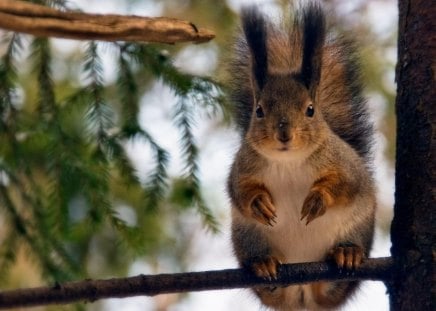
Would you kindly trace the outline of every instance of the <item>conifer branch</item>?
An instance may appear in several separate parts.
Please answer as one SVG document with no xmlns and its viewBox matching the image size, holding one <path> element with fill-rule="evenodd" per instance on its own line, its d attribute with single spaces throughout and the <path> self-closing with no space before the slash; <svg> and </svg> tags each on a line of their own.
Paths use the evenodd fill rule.
<svg viewBox="0 0 436 311">
<path fill-rule="evenodd" d="M 22 289 L 0 292 L 0 309 L 55 304 L 64 304 L 76 302 L 92 302 L 105 298 L 122 298 L 142 295 L 151 296 L 168 293 L 225 289 L 244 288 L 263 285 L 272 286 L 284 286 L 292 284 L 326 280 L 376 280 L 389 281 L 391 277 L 392 261 L 390 257 L 370 259 L 363 263 L 359 269 L 352 271 L 340 270 L 334 264 L 322 262 L 288 264 L 281 266 L 277 280 L 263 280 L 242 269 L 229 269 L 225 270 L 153 275 L 142 275 L 124 278 L 101 280 L 87 280 L 57 284 L 51 287 L 43 287 Z"/>
<path fill-rule="evenodd" d="M 214 38 L 214 34 L 209 30 L 202 28 L 198 28 L 190 22 L 172 18 L 160 17 L 153 18 L 147 17 L 133 16 L 90 14 L 73 11 L 61 11 L 44 6 L 21 1 L 3 0 L 0 3 L 0 28 L 44 37 L 54 37 L 85 40 L 126 41 L 157 42 L 161 43 L 192 42 L 200 43 L 209 41 Z"/>
</svg>

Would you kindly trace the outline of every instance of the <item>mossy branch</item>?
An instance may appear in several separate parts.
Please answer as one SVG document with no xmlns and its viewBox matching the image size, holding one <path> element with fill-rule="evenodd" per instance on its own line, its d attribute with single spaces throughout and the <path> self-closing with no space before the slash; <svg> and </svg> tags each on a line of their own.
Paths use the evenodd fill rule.
<svg viewBox="0 0 436 311">
<path fill-rule="evenodd" d="M 334 264 L 322 262 L 291 264 L 281 265 L 277 280 L 266 280 L 256 277 L 251 273 L 242 269 L 233 269 L 214 271 L 151 275 L 141 275 L 132 277 L 101 280 L 87 280 L 57 284 L 51 287 L 41 287 L 0 292 L 0 309 L 37 306 L 37 305 L 64 304 L 76 302 L 91 302 L 105 298 L 120 298 L 144 295 L 149 296 L 168 293 L 225 289 L 244 288 L 265 285 L 279 285 L 279 286 L 325 280 L 376 280 L 387 281 L 391 280 L 392 266 L 392 261 L 390 257 L 370 259 L 364 262 L 359 269 L 351 271 L 338 269 Z"/>
<path fill-rule="evenodd" d="M 193 42 L 200 43 L 209 41 L 214 38 L 214 34 L 209 30 L 202 28 L 197 28 L 192 22 L 164 17 L 157 17 L 153 18 L 136 16 L 90 14 L 73 11 L 62 11 L 47 7 L 22 1 L 2 0 L 0 4 L 0 28 L 12 31 L 30 34 L 41 37 L 53 37 L 86 40 L 123 41 L 156 42 L 160 43 Z"/>
</svg>

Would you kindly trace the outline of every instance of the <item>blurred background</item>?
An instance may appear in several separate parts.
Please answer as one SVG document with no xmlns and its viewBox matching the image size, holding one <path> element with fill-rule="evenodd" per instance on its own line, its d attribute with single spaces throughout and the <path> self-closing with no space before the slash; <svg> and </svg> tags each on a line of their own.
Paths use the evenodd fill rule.
<svg viewBox="0 0 436 311">
<path fill-rule="evenodd" d="M 11 289 L 85 278 L 106 278 L 147 274 L 210 270 L 237 267 L 232 255 L 229 235 L 229 203 L 225 193 L 225 181 L 234 154 L 238 148 L 238 137 L 229 115 L 230 108 L 225 96 L 226 62 L 237 27 L 241 6 L 255 3 L 273 19 L 278 21 L 296 5 L 292 1 L 206 0 L 171 1 L 167 0 L 46 0 L 37 2 L 61 9 L 78 9 L 87 12 L 177 17 L 214 31 L 217 38 L 206 44 L 153 45 L 121 42 L 109 43 L 37 38 L 0 31 L 0 289 Z M 394 0 L 324 0 L 332 29 L 351 34 L 360 47 L 365 90 L 377 129 L 374 173 L 378 186 L 378 205 L 376 239 L 372 256 L 388 256 L 390 247 L 389 232 L 393 202 L 393 160 L 395 150 L 394 67 L 396 62 L 397 8 Z M 247 290 L 228 290 L 123 299 L 110 299 L 90 304 L 33 308 L 33 310 L 260 310 L 260 306 Z M 379 282 L 365 282 L 361 291 L 343 310 L 388 310 L 388 300 L 384 285 Z"/>
</svg>

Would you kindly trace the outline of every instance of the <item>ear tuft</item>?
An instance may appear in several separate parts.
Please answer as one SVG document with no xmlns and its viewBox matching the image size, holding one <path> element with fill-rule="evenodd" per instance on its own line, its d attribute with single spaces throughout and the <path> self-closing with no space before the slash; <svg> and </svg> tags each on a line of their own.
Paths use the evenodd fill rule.
<svg viewBox="0 0 436 311">
<path fill-rule="evenodd" d="M 303 54 L 300 77 L 303 83 L 308 89 L 311 95 L 314 96 L 317 86 L 318 86 L 321 74 L 322 56 L 326 30 L 326 22 L 324 13 L 319 4 L 311 3 L 304 8 L 299 22 L 302 29 L 302 34 L 303 40 L 302 44 Z"/>
<path fill-rule="evenodd" d="M 253 75 L 258 88 L 261 90 L 265 85 L 268 68 L 267 41 L 267 28 L 264 16 L 258 11 L 256 7 L 243 8 L 242 15 L 242 26 L 251 55 Z"/>
</svg>

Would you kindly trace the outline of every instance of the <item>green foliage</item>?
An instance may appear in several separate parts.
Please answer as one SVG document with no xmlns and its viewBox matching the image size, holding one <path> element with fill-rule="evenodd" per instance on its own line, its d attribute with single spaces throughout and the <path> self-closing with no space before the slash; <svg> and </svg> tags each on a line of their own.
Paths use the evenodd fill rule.
<svg viewBox="0 0 436 311">
<path fill-rule="evenodd" d="M 187 74 L 174 66 L 170 55 L 174 55 L 186 45 L 165 46 L 129 43 L 83 42 L 82 47 L 68 55 L 54 50 L 51 40 L 3 32 L 0 44 L 0 285 L 16 287 L 10 277 L 14 265 L 18 265 L 23 253 L 30 258 L 46 281 L 125 275 L 134 260 L 145 257 L 152 266 L 164 257 L 175 270 L 192 260 L 186 253 L 195 231 L 184 222 L 190 215 L 197 215 L 210 230 L 218 230 L 217 222 L 203 197 L 198 162 L 199 150 L 194 133 L 196 120 L 201 116 L 228 115 L 220 85 L 208 77 Z M 220 56 L 215 76 L 226 77 L 225 68 L 238 18 L 225 1 L 201 0 L 181 1 L 158 0 L 164 9 L 163 15 L 185 19 L 214 31 L 216 36 L 212 44 Z M 151 134 L 154 124 L 140 124 L 138 117 L 141 107 L 141 98 L 156 80 L 171 89 L 176 99 L 172 104 L 170 117 L 178 131 L 184 171 L 178 176 L 171 176 L 168 171 L 171 161 L 169 150 L 163 148 L 163 142 Z M 386 74 L 393 66 L 384 59 L 385 51 L 394 45 L 393 35 L 381 43 L 362 18 L 352 19 L 347 24 L 362 47 L 364 75 L 370 92 L 378 94 L 393 108 L 393 91 L 385 84 Z M 141 176 L 125 150 L 130 142 L 141 142 L 151 153 L 143 156 L 149 169 L 146 176 Z M 114 82 L 104 81 L 103 55 L 110 56 L 114 64 L 116 76 Z M 74 1 L 56 0 L 31 0 L 63 10 L 75 6 Z M 334 16 L 341 1 L 325 2 L 334 24 L 342 16 Z M 387 135 L 394 128 L 392 108 L 384 123 Z M 144 4 L 139 0 L 117 1 L 119 6 Z M 275 1 L 288 10 L 290 1 Z M 364 16 L 366 2 L 362 1 L 359 16 Z"/>
<path fill-rule="evenodd" d="M 191 75 L 182 72 L 173 65 L 171 58 L 158 47 L 145 44 L 87 42 L 85 49 L 75 65 L 82 68 L 80 76 L 68 81 L 55 81 L 54 57 L 50 38 L 31 38 L 30 44 L 24 44 L 22 35 L 5 34 L 3 38 L 0 71 L 0 215 L 6 225 L 2 229 L 2 242 L 0 248 L 0 274 L 3 281 L 7 279 L 7 270 L 16 260 L 17 245 L 21 245 L 41 270 L 42 275 L 48 280 L 59 281 L 90 276 L 89 266 L 96 251 L 100 254 L 101 272 L 106 268 L 117 274 L 117 266 L 121 273 L 138 256 L 151 255 L 168 241 L 164 226 L 166 209 L 161 208 L 167 204 L 181 211 L 195 207 L 207 228 L 217 231 L 217 223 L 202 196 L 198 168 L 198 150 L 193 132 L 196 111 L 215 112 L 221 111 L 224 103 L 220 87 L 209 78 Z M 178 99 L 173 104 L 173 119 L 175 127 L 180 131 L 184 168 L 183 175 L 173 180 L 167 172 L 170 155 L 138 121 L 143 84 L 147 84 L 157 79 L 171 89 Z M 151 153 L 150 174 L 146 177 L 139 176 L 124 147 L 130 141 L 140 141 L 149 146 Z M 117 66 L 117 75 L 115 84 L 105 84 L 101 50 L 102 45 L 109 52 Z M 130 223 L 120 213 L 119 206 L 125 206 L 136 216 Z M 63 1 L 46 1 L 45 4 L 64 9 L 67 4 Z M 184 190 L 177 202 L 171 193 L 177 192 L 182 182 Z M 28 61 L 23 61 L 24 53 L 29 53 Z"/>
</svg>

